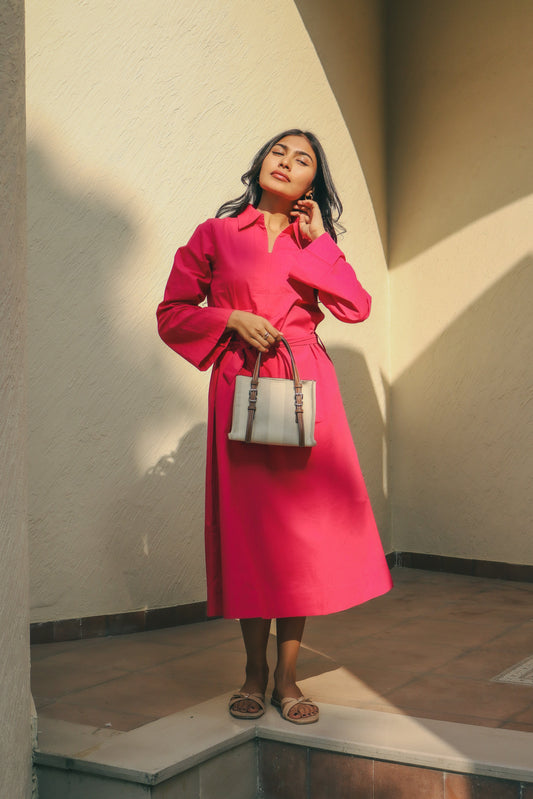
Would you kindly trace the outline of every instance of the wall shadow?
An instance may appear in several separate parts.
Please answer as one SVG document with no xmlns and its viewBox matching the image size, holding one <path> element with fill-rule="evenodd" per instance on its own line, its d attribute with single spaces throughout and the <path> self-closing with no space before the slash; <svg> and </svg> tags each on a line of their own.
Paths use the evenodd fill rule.
<svg viewBox="0 0 533 799">
<path fill-rule="evenodd" d="M 517 0 L 509 3 L 474 0 L 466 4 L 460 0 L 407 0 L 401 3 L 388 2 L 386 15 L 387 97 L 388 225 L 390 266 L 399 265 L 476 220 L 533 192 L 531 156 L 533 61 L 530 44 L 533 39 L 533 8 L 530 3 Z"/>
<path fill-rule="evenodd" d="M 326 4 L 321 0 L 295 0 L 295 4 L 313 44 L 344 119 L 366 181 L 373 207 L 384 253 L 387 249 L 386 175 L 385 170 L 385 61 L 383 52 L 384 0 L 332 0 Z"/>
<path fill-rule="evenodd" d="M 533 257 L 521 261 L 468 308 L 394 383 L 391 394 L 393 415 L 402 419 L 402 425 L 394 427 L 392 442 L 392 489 L 396 536 L 406 550 L 468 557 L 470 541 L 474 539 L 481 558 L 518 563 L 533 563 L 531 480 L 533 469 L 533 361 L 530 354 L 533 337 L 533 316 L 531 309 L 533 278 Z M 512 528 L 514 551 L 510 551 L 504 532 Z"/>
<path fill-rule="evenodd" d="M 390 526 L 388 500 L 383 479 L 387 472 L 386 455 L 387 449 L 386 444 L 387 432 L 364 355 L 347 347 L 333 346 L 328 348 L 328 352 L 334 364 L 348 421 L 356 449 L 378 527 L 382 534 L 386 551 L 390 540 Z M 386 386 L 386 395 L 388 398 L 388 386 Z"/>
<path fill-rule="evenodd" d="M 197 455 L 205 452 L 207 424 L 195 424 L 179 441 L 174 451 L 164 456 L 139 479 L 133 481 L 130 489 L 109 506 L 109 514 L 106 527 L 114 544 L 113 561 L 118 564 L 127 562 L 127 570 L 123 574 L 131 594 L 136 596 L 142 607 L 155 608 L 165 606 L 169 596 L 175 596 L 178 604 L 180 595 L 189 595 L 191 588 L 200 584 L 202 595 L 189 601 L 203 601 L 205 590 L 205 561 L 203 530 L 204 508 L 205 460 Z M 181 511 L 177 519 L 177 507 Z"/>
<path fill-rule="evenodd" d="M 188 413 L 194 403 L 183 381 L 181 391 L 169 378 L 157 332 L 154 309 L 152 342 L 143 337 L 142 348 L 132 332 L 133 307 L 125 302 L 122 310 L 114 297 L 117 281 L 129 267 L 128 258 L 136 239 L 135 225 L 123 208 L 114 205 L 91 185 L 79 188 L 55 167 L 38 140 L 28 146 L 28 319 L 30 334 L 28 345 L 29 508 L 31 599 L 34 617 L 52 612 L 54 618 L 75 615 L 92 615 L 136 609 L 142 602 L 151 607 L 172 604 L 164 590 L 171 592 L 175 605 L 181 601 L 175 575 L 184 573 L 173 545 L 177 535 L 193 550 L 198 566 L 187 573 L 201 582 L 203 570 L 199 554 L 202 540 L 204 437 L 202 426 L 196 426 L 178 443 L 179 456 L 188 466 L 181 476 L 170 467 L 177 450 L 140 480 L 134 447 L 151 417 L 156 425 L 170 417 Z M 151 573 L 152 595 L 147 586 L 148 574 L 152 563 L 159 574 Z M 176 479 L 173 488 L 161 478 L 172 473 Z M 178 491 L 188 512 L 177 511 Z M 165 525 L 161 519 L 165 510 L 170 513 Z M 124 344 L 126 334 L 132 337 L 130 346 Z"/>
</svg>

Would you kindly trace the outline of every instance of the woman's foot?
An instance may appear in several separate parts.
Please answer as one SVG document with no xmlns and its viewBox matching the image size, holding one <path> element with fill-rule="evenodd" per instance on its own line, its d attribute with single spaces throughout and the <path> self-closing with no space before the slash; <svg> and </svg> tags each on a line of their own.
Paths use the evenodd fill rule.
<svg viewBox="0 0 533 799">
<path fill-rule="evenodd" d="M 230 697 L 229 706 L 229 711 L 232 716 L 239 719 L 256 719 L 261 717 L 265 711 L 265 695 L 257 692 L 251 693 L 237 692 Z M 241 707 L 246 709 L 241 710 Z"/>
<path fill-rule="evenodd" d="M 264 713 L 264 699 L 266 688 L 268 681 L 268 666 L 257 670 L 247 669 L 247 674 L 245 682 L 239 691 L 234 694 L 230 701 L 230 714 L 240 718 L 246 718 L 249 713 L 249 718 L 257 718 Z M 236 696 L 241 697 L 234 702 L 233 700 Z"/>
<path fill-rule="evenodd" d="M 310 699 L 305 698 L 295 682 L 289 682 L 281 684 L 277 682 L 272 695 L 272 704 L 281 709 L 283 717 L 295 723 L 310 723 L 319 719 L 319 708 Z M 294 702 L 288 702 L 285 700 L 294 700 Z"/>
<path fill-rule="evenodd" d="M 319 721 L 319 709 L 310 698 L 302 697 L 299 699 L 287 697 L 279 701 L 274 698 L 271 700 L 273 705 L 279 708 L 281 714 L 284 719 L 296 724 L 300 725 L 313 723 Z M 312 712 L 306 712 L 307 707 Z"/>
</svg>

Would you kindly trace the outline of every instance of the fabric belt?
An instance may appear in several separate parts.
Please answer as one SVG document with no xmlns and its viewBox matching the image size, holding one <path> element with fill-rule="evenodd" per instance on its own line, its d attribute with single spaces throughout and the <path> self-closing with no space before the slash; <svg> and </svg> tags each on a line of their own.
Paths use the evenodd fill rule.
<svg viewBox="0 0 533 799">
<path fill-rule="evenodd" d="M 231 383 L 239 372 L 244 368 L 253 373 L 258 351 L 255 347 L 238 340 L 231 340 L 220 360 L 223 364 L 223 376 L 228 383 Z M 286 335 L 285 337 L 291 348 L 297 348 L 301 346 L 319 345 L 324 348 L 322 343 L 316 333 L 310 333 L 300 338 L 294 339 L 289 339 Z M 231 356 L 227 355 L 231 352 Z"/>
</svg>

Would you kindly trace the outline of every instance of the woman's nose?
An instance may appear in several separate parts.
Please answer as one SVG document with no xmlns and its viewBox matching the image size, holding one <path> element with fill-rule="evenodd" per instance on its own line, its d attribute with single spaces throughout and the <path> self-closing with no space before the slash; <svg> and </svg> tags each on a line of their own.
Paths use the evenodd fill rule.
<svg viewBox="0 0 533 799">
<path fill-rule="evenodd" d="M 281 166 L 287 169 L 290 169 L 290 163 L 287 155 L 286 154 L 280 158 L 280 166 Z"/>
</svg>

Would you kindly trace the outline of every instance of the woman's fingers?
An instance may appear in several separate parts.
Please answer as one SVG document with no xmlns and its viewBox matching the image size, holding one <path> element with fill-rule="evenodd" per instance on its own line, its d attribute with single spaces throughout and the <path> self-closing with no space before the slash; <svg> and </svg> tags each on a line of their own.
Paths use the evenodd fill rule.
<svg viewBox="0 0 533 799">
<path fill-rule="evenodd" d="M 301 213 L 303 212 L 309 215 L 312 215 L 314 210 L 319 207 L 315 200 L 301 199 L 296 202 L 294 207 L 294 211 Z"/>
<path fill-rule="evenodd" d="M 320 209 L 316 201 L 304 198 L 296 202 L 291 214 L 298 217 L 300 231 L 305 236 L 313 240 L 325 232 L 323 221 Z"/>
<path fill-rule="evenodd" d="M 304 200 L 298 200 L 290 214 L 299 219 L 300 227 L 304 226 L 306 228 L 305 233 L 312 223 L 316 203 L 311 200 Z"/>
<path fill-rule="evenodd" d="M 236 331 L 242 339 L 262 352 L 267 352 L 270 346 L 281 338 L 281 333 L 266 319 L 250 312 L 234 310 L 228 319 L 227 328 Z"/>
<path fill-rule="evenodd" d="M 282 337 L 282 333 L 265 320 L 266 324 L 265 323 L 265 328 L 264 337 L 272 343 L 275 341 L 279 341 Z"/>
<path fill-rule="evenodd" d="M 269 347 L 281 338 L 281 333 L 277 330 L 265 320 L 259 318 L 264 323 L 252 333 L 249 343 L 264 352 L 268 351 Z"/>
<path fill-rule="evenodd" d="M 308 223 L 312 217 L 313 210 L 312 205 L 312 201 L 298 201 L 291 212 L 291 215 L 300 217 L 300 219 L 304 218 Z M 308 204 L 311 203 L 311 205 Z"/>
</svg>

